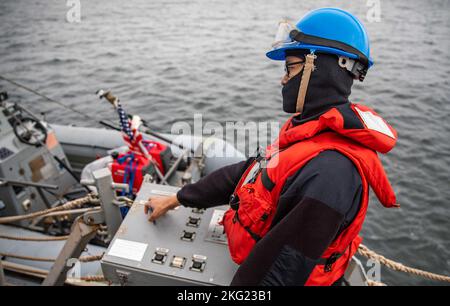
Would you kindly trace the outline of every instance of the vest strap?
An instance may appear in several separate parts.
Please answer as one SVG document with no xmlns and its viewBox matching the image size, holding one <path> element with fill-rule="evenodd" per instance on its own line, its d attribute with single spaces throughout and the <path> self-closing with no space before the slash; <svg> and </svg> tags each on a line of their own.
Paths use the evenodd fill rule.
<svg viewBox="0 0 450 306">
<path fill-rule="evenodd" d="M 324 271 L 327 272 L 331 272 L 332 270 L 332 265 L 341 257 L 345 254 L 348 248 L 348 247 L 341 253 L 336 252 L 330 255 L 330 257 L 326 258 L 320 258 L 317 264 L 320 265 L 324 265 Z"/>
<path fill-rule="evenodd" d="M 262 168 L 261 177 L 262 183 L 265 188 L 269 191 L 272 191 L 275 186 L 275 184 L 269 177 L 267 172 L 267 168 L 263 167 L 265 168 Z"/>
<path fill-rule="evenodd" d="M 239 223 L 248 233 L 257 243 L 262 237 L 258 235 L 252 231 L 251 231 L 249 227 L 243 225 L 240 219 L 239 218 L 238 212 L 236 210 L 234 217 Z"/>
</svg>

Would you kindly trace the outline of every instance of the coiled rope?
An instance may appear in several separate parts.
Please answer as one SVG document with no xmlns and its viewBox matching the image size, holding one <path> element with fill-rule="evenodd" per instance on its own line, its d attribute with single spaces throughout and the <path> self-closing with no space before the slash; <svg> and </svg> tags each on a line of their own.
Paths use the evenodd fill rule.
<svg viewBox="0 0 450 306">
<path fill-rule="evenodd" d="M 358 253 L 363 256 L 376 261 L 395 271 L 399 271 L 419 276 L 433 280 L 446 282 L 450 282 L 450 276 L 441 275 L 409 267 L 402 264 L 386 258 L 382 255 L 378 254 L 371 250 L 366 246 L 361 244 L 358 249 Z M 372 281 L 373 285 L 378 284 L 378 285 L 382 283 L 380 283 Z"/>
<path fill-rule="evenodd" d="M 102 254 L 94 255 L 83 256 L 79 257 L 79 261 L 82 262 L 86 263 L 87 262 L 92 262 L 101 260 L 104 254 L 103 252 Z"/>
<path fill-rule="evenodd" d="M 69 236 L 68 235 L 64 236 L 46 237 L 32 237 L 18 236 L 0 235 L 0 239 L 12 240 L 23 241 L 32 241 L 36 242 L 47 241 L 60 241 L 67 240 Z"/>
<path fill-rule="evenodd" d="M 83 276 L 79 278 L 79 280 L 89 282 L 109 282 L 104 276 L 100 275 L 86 275 L 88 276 Z"/>
<path fill-rule="evenodd" d="M 384 283 L 371 280 L 367 280 L 367 285 L 370 286 L 388 286 Z"/>
<path fill-rule="evenodd" d="M 0 256 L 3 257 L 15 258 L 18 259 L 36 261 L 49 262 L 53 262 L 57 259 L 56 258 L 38 257 L 21 255 L 9 253 L 1 253 L 0 251 Z M 82 256 L 78 258 L 79 261 L 84 263 L 97 261 L 102 259 L 102 258 L 104 254 L 100 254 L 98 255 L 94 255 Z"/>
<path fill-rule="evenodd" d="M 23 220 L 31 219 L 39 217 L 54 212 L 73 209 L 78 208 L 84 205 L 89 203 L 97 205 L 99 203 L 97 198 L 92 194 L 87 195 L 87 196 L 74 200 L 68 202 L 60 206 L 55 207 L 36 212 L 24 215 L 13 216 L 5 217 L 0 218 L 0 224 L 11 223 Z"/>
<path fill-rule="evenodd" d="M 47 276 L 49 272 L 48 271 L 26 266 L 19 265 L 5 261 L 1 261 L 5 269 L 20 273 L 22 273 L 43 278 Z M 76 284 L 80 281 L 98 283 L 107 283 L 108 285 L 112 284 L 102 275 L 86 275 L 79 278 L 68 278 L 65 283 L 72 284 Z"/>
</svg>

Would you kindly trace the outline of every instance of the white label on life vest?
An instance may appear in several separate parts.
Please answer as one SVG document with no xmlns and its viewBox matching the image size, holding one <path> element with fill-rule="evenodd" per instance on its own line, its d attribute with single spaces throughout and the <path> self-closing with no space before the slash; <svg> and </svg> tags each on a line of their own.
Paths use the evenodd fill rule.
<svg viewBox="0 0 450 306">
<path fill-rule="evenodd" d="M 121 239 L 116 239 L 113 245 L 108 253 L 108 255 L 119 257 L 140 262 L 143 257 L 148 245 L 144 243 L 135 242 Z"/>
<path fill-rule="evenodd" d="M 388 126 L 381 117 L 375 115 L 369 111 L 364 112 L 359 109 L 356 106 L 355 108 L 368 129 L 374 130 L 379 132 L 392 138 L 395 139 L 394 135 Z"/>
</svg>

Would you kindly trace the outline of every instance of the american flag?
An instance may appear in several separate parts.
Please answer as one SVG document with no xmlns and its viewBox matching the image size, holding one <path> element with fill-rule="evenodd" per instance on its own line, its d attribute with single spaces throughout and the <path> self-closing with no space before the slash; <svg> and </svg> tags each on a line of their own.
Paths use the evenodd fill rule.
<svg viewBox="0 0 450 306">
<path fill-rule="evenodd" d="M 141 155 L 145 155 L 138 143 L 142 142 L 142 135 L 136 128 L 132 128 L 130 122 L 126 113 L 119 102 L 117 105 L 117 111 L 119 116 L 121 129 L 123 134 L 123 138 L 128 145 L 130 150 L 135 153 Z"/>
<path fill-rule="evenodd" d="M 130 141 L 132 141 L 134 136 L 132 131 L 131 128 L 130 123 L 128 119 L 127 115 L 123 109 L 120 103 L 119 102 L 117 106 L 117 110 L 119 117 L 120 121 L 120 125 L 123 133 L 125 133 L 128 137 Z"/>
</svg>

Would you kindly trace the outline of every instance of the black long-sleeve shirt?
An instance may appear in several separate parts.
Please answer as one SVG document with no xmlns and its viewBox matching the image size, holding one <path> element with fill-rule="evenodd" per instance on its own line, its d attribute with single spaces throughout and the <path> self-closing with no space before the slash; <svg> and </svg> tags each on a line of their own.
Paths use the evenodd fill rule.
<svg viewBox="0 0 450 306">
<path fill-rule="evenodd" d="M 305 283 L 321 255 L 338 234 L 353 220 L 358 211 L 361 198 L 362 186 L 361 178 L 355 166 L 348 158 L 336 151 L 324 151 L 310 161 L 294 175 L 287 180 L 281 193 L 275 215 L 269 231 L 255 246 L 247 258 L 240 266 L 232 281 L 232 285 L 301 285 Z M 245 169 L 251 164 L 252 159 L 224 167 L 203 178 L 196 183 L 184 186 L 177 194 L 178 199 L 182 205 L 192 207 L 207 208 L 227 203 Z"/>
</svg>

